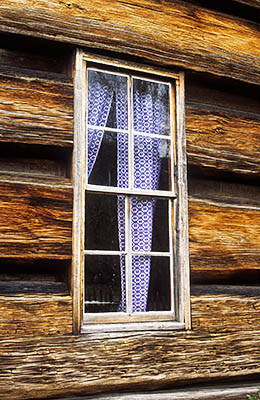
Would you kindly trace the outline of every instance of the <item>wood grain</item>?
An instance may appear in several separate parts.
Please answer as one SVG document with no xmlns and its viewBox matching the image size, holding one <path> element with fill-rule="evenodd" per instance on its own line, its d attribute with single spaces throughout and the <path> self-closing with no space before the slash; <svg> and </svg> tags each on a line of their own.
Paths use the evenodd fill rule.
<svg viewBox="0 0 260 400">
<path fill-rule="evenodd" d="M 98 393 L 125 390 L 131 391 L 154 390 L 170 385 L 183 383 L 187 385 L 197 381 L 203 382 L 220 378 L 231 379 L 235 377 L 246 378 L 249 374 L 260 374 L 260 362 L 259 331 L 240 331 L 225 333 L 210 333 L 201 331 L 175 332 L 161 332 L 137 334 L 135 332 L 124 337 L 113 337 L 100 340 L 85 336 L 37 337 L 22 337 L 17 340 L 11 340 L 3 339 L 0 343 L 1 369 L 0 374 L 0 393 L 2 397 L 10 400 L 19 399 L 37 399 L 49 397 L 63 397 L 88 395 Z"/>
<path fill-rule="evenodd" d="M 189 179 L 189 228 L 190 250 L 191 278 L 193 282 L 216 283 L 251 283 L 257 283 L 260 265 L 260 251 L 259 247 L 260 227 L 260 188 L 244 184 L 223 182 L 215 180 Z"/>
<path fill-rule="evenodd" d="M 189 214 L 190 252 L 191 270 L 195 272 L 200 271 L 201 279 L 209 279 L 208 275 L 214 270 L 213 277 L 219 274 L 226 276 L 232 272 L 244 270 L 254 270 L 260 268 L 260 251 L 259 246 L 260 224 L 260 209 L 240 208 L 230 206 L 219 203 L 215 204 L 209 201 L 190 198 L 189 205 Z"/>
<path fill-rule="evenodd" d="M 43 49 L 41 53 L 40 47 L 38 47 L 38 53 L 30 52 L 33 48 L 32 42 L 28 50 L 28 44 L 27 47 L 27 52 L 26 49 L 21 51 L 18 45 L 16 46 L 19 50 L 3 48 L 0 49 L 0 66 L 1 64 L 0 71 L 4 67 L 8 68 L 8 72 L 12 71 L 16 71 L 21 68 L 32 71 L 37 71 L 42 73 L 44 71 L 50 74 L 52 73 L 57 74 L 55 79 L 62 79 L 62 77 L 64 81 L 65 76 L 62 76 L 65 70 L 66 61 L 68 62 L 63 55 L 62 52 L 57 49 L 56 48 L 55 55 L 53 49 L 51 55 L 49 50 L 47 54 L 43 54 Z M 4 45 L 10 45 L 10 39 L 4 42 Z M 24 40 L 20 42 L 24 45 Z"/>
<path fill-rule="evenodd" d="M 188 103 L 186 109 L 186 122 L 187 148 L 189 163 L 209 167 L 240 173 L 256 175 L 260 173 L 260 162 L 259 158 L 260 150 L 260 114 L 252 114 L 244 112 L 236 111 L 212 105 L 193 103 Z"/>
<path fill-rule="evenodd" d="M 21 2 L 17 0 L 2 0 L 0 7 L 0 24 L 2 32 L 17 33 L 69 43 L 75 45 L 114 51 L 137 56 L 162 65 L 185 67 L 190 69 L 212 73 L 259 84 L 259 37 L 260 33 L 256 24 L 233 17 L 194 6 L 180 1 L 132 0 L 127 2 L 123 0 L 94 0 L 88 3 L 77 0 L 70 2 L 63 0 L 42 0 L 36 3 L 32 0 Z"/>
<path fill-rule="evenodd" d="M 48 185 L 37 185 L 17 183 L 2 183 L 0 185 L 0 257 L 17 258 L 54 258 L 59 259 L 71 257 L 72 217 L 72 190 L 56 187 L 48 187 Z"/>
<path fill-rule="evenodd" d="M 251 7 L 260 8 L 260 1 L 258 0 L 233 0 L 239 3 L 247 5 Z"/>
<path fill-rule="evenodd" d="M 0 74 L 0 140 L 6 142 L 15 142 L 35 144 L 42 144 L 62 146 L 72 146 L 73 134 L 73 89 L 72 84 L 50 81 L 28 76 L 6 76 L 6 74 Z"/>
<path fill-rule="evenodd" d="M 33 294 L 35 295 L 11 296 L 0 296 L 0 335 L 3 337 L 7 335 L 10 337 L 14 336 L 19 337 L 22 335 L 26 336 L 53 335 L 59 335 L 70 334 L 72 331 L 72 298 L 68 295 L 63 295 Z"/>
<path fill-rule="evenodd" d="M 239 384 L 213 385 L 194 385 L 189 387 L 172 390 L 155 391 L 148 392 L 122 393 L 82 397 L 74 397 L 69 400 L 133 400 L 133 396 L 135 400 L 232 400 L 247 400 L 249 394 L 257 395 L 259 384 L 250 382 L 244 382 Z M 66 400 L 64 398 L 59 400 Z"/>
<path fill-rule="evenodd" d="M 244 295 L 226 293 L 215 295 L 211 293 L 210 287 L 208 287 L 208 294 L 192 296 L 192 313 L 193 329 L 198 330 L 206 330 L 210 332 L 228 332 L 240 330 L 243 331 L 260 331 L 260 296 L 257 297 L 244 294 Z M 246 289 L 250 295 L 250 286 Z M 221 290 L 225 291 L 224 285 Z M 234 287 L 234 292 L 237 290 Z"/>
</svg>

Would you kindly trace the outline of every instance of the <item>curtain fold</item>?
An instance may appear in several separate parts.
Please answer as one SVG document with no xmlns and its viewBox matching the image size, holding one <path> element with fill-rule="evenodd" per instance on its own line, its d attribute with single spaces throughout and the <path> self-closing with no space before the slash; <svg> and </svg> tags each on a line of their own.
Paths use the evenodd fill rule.
<svg viewBox="0 0 260 400">
<path fill-rule="evenodd" d="M 134 184 L 135 188 L 139 189 L 158 190 L 160 171 L 160 156 L 159 151 L 160 139 L 141 135 L 134 135 Z M 150 252 L 152 248 L 153 215 L 155 203 L 155 199 L 149 199 L 133 196 L 131 200 L 131 237 L 132 251 L 139 252 Z M 150 93 L 149 88 L 134 91 L 133 108 L 134 131 L 140 132 L 161 134 L 161 118 L 163 115 L 163 110 L 161 102 L 155 94 Z M 147 304 L 149 288 L 151 259 L 151 256 L 133 256 L 132 261 L 132 312 L 145 312 L 147 308 Z M 123 163 L 125 159 L 124 154 L 127 147 L 127 137 L 118 135 L 118 187 L 125 187 L 126 177 L 128 178 L 127 165 Z M 124 243 L 124 197 L 119 195 L 118 202 L 118 222 L 120 250 L 122 250 Z M 122 110 L 125 110 L 125 106 L 120 95 L 117 95 L 117 126 L 121 129 L 126 129 L 126 119 Z M 122 298 L 120 306 L 120 311 L 126 311 L 125 285 L 125 259 L 121 256 L 121 276 Z"/>
<path fill-rule="evenodd" d="M 96 78 L 90 80 L 88 88 L 88 124 L 102 127 L 106 126 L 114 97 L 116 105 L 116 128 L 124 130 L 128 129 L 128 107 L 125 89 L 119 84 L 114 86 L 106 82 L 106 80 L 100 82 L 100 73 L 96 73 Z M 139 189 L 158 190 L 161 163 L 160 152 L 160 138 L 134 134 L 134 188 Z M 165 118 L 164 107 L 160 98 L 155 91 L 151 90 L 147 84 L 134 89 L 133 106 L 133 119 L 134 131 L 157 134 L 163 133 L 163 123 Z M 150 252 L 152 248 L 153 217 L 156 200 L 132 196 L 131 201 L 131 237 L 132 251 L 139 252 Z M 132 261 L 132 312 L 146 312 L 147 304 L 149 288 L 151 260 L 151 256 L 133 256 Z M 123 188 L 128 188 L 128 138 L 126 133 L 117 133 L 117 186 Z M 88 129 L 88 177 L 91 173 L 97 158 L 104 134 L 104 129 Z M 125 250 L 125 196 L 118 195 L 118 235 L 120 252 Z M 120 260 L 121 274 L 121 301 L 118 311 L 126 311 L 125 281 L 126 283 L 125 257 L 121 256 Z"/>
<path fill-rule="evenodd" d="M 110 110 L 113 96 L 113 92 L 112 88 L 105 84 L 101 84 L 98 80 L 98 75 L 95 79 L 91 79 L 88 86 L 88 113 L 87 120 L 89 125 L 105 127 L 106 125 Z M 104 133 L 104 129 L 89 129 L 87 135 L 88 133 L 88 177 L 89 177 L 93 169 L 102 141 Z"/>
</svg>

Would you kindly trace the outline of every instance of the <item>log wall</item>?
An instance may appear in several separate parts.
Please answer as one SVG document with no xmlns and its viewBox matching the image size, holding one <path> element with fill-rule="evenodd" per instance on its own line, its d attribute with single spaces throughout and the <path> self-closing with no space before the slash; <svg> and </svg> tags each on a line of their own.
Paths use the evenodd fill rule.
<svg viewBox="0 0 260 400">
<path fill-rule="evenodd" d="M 0 332 L 2 336 L 0 343 L 0 395 L 7 399 L 29 399 L 91 395 L 121 391 L 154 390 L 194 384 L 256 380 L 260 378 L 260 274 L 260 203 L 259 174 L 260 170 L 259 47 L 259 26 L 255 22 L 202 7 L 199 2 L 133 0 L 126 2 L 120 0 L 68 1 L 1 1 L 0 8 L 0 28 L 6 43 L 0 51 Z M 137 333 L 131 332 L 72 336 L 71 246 L 72 242 L 72 208 L 73 196 L 71 171 L 73 148 L 73 54 L 76 46 L 85 46 L 86 50 L 102 52 L 114 51 L 114 57 L 132 58 L 171 69 L 183 68 L 186 75 L 186 127 L 189 168 L 189 227 L 192 294 L 192 330 L 183 332 L 162 331 Z M 236 1 L 258 9 L 258 1 Z M 247 398 L 244 391 L 239 398 Z M 207 398 L 204 391 L 201 398 Z"/>
</svg>

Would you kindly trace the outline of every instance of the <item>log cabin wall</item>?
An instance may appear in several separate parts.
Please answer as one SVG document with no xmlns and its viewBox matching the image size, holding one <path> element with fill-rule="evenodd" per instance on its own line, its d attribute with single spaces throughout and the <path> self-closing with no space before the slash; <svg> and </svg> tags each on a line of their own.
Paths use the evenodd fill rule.
<svg viewBox="0 0 260 400">
<path fill-rule="evenodd" d="M 2 35 L 0 54 L 0 350 L 1 357 L 0 394 L 5 399 L 36 399 L 90 395 L 95 396 L 102 393 L 172 389 L 169 398 L 205 398 L 205 391 L 215 399 L 246 399 L 246 393 L 256 390 L 260 375 L 260 245 L 260 190 L 259 186 L 260 114 L 259 104 L 260 44 L 259 26 L 256 22 L 260 7 L 259 0 L 231 1 L 221 9 L 212 10 L 208 1 L 158 1 L 133 0 L 126 2 L 117 0 L 69 1 L 32 1 L 2 0 L 0 6 L 0 28 Z M 78 336 L 72 335 L 72 298 L 71 275 L 72 224 L 73 84 L 73 66 L 74 52 L 77 47 L 95 53 L 186 72 L 186 122 L 189 198 L 189 234 L 191 277 L 192 330 L 183 332 L 165 331 L 134 333 L 115 333 L 97 337 L 93 334 Z M 188 392 L 176 393 L 178 387 L 195 386 L 203 383 L 204 389 L 188 397 Z M 220 382 L 245 388 L 231 394 L 217 389 Z M 207 385 L 217 388 L 213 397 Z"/>
</svg>

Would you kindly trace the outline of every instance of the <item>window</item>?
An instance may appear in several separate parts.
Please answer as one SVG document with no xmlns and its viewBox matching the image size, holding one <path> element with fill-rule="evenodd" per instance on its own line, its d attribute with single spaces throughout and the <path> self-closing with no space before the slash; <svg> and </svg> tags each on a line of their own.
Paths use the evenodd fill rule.
<svg viewBox="0 0 260 400">
<path fill-rule="evenodd" d="M 79 50 L 76 61 L 75 86 L 75 141 L 74 164 L 74 237 L 73 246 L 74 312 L 75 331 L 85 332 L 102 329 L 161 329 L 189 327 L 189 296 L 187 234 L 187 201 L 184 124 L 184 79 L 182 73 L 170 73 L 85 55 Z"/>
</svg>

